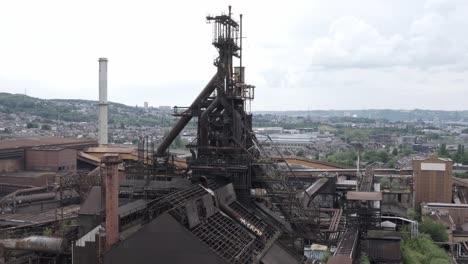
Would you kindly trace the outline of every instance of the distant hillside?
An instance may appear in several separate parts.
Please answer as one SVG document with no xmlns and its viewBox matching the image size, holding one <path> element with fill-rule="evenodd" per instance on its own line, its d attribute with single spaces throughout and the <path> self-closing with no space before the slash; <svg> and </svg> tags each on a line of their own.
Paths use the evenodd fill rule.
<svg viewBox="0 0 468 264">
<path fill-rule="evenodd" d="M 381 119 L 393 121 L 414 121 L 418 120 L 427 121 L 436 121 L 437 119 L 440 121 L 459 121 L 468 122 L 468 110 L 458 111 L 423 110 L 418 109 L 412 110 L 396 110 L 384 109 L 380 110 L 378 109 L 374 110 L 322 110 L 300 111 L 256 111 L 255 114 L 272 115 L 300 116 L 321 117 L 326 117 L 330 118 L 335 117 L 353 117 L 353 116 L 361 118 L 377 119 Z"/>
<path fill-rule="evenodd" d="M 47 120 L 58 120 L 68 122 L 95 122 L 98 118 L 98 110 L 97 101 L 68 99 L 41 99 L 19 94 L 0 93 L 0 112 L 9 113 L 23 113 Z M 269 120 L 268 115 L 299 116 L 308 117 L 347 118 L 356 117 L 364 119 L 381 119 L 393 121 L 414 121 L 418 120 L 429 121 L 459 121 L 468 122 L 468 111 L 453 111 L 419 110 L 322 110 L 300 111 L 256 111 L 254 114 L 254 121 L 262 120 L 262 114 Z M 171 126 L 175 119 L 167 112 L 161 111 L 156 108 L 151 108 L 147 111 L 141 107 L 128 106 L 124 104 L 109 102 L 109 124 L 131 126 Z"/>
<path fill-rule="evenodd" d="M 43 99 L 31 97 L 25 95 L 19 94 L 0 93 L 0 112 L 9 113 L 23 113 L 49 120 L 57 120 L 69 122 L 93 122 L 98 120 L 98 108 L 97 101 L 85 100 L 57 99 Z M 172 124 L 173 119 L 167 112 L 163 112 L 158 109 L 151 109 L 148 111 L 140 107 L 133 107 L 117 103 L 109 102 L 109 124 L 118 124 L 122 123 L 126 126 L 130 125 L 137 126 L 153 126 L 157 125 L 162 126 L 168 126 Z"/>
</svg>

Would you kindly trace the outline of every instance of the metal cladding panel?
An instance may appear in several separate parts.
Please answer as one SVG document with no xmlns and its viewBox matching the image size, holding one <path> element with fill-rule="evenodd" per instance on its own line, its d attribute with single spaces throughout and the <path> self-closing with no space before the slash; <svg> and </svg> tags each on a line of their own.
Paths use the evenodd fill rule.
<svg viewBox="0 0 468 264">
<path fill-rule="evenodd" d="M 305 208 L 309 206 L 310 200 L 314 198 L 324 187 L 327 184 L 328 180 L 327 178 L 321 178 L 315 182 L 310 186 L 306 189 L 307 195 L 304 194 L 303 203 L 303 207 Z"/>
<path fill-rule="evenodd" d="M 207 218 L 211 216 L 217 212 L 217 208 L 215 208 L 212 194 L 205 194 L 202 198 L 188 202 L 185 207 L 186 212 L 190 229 L 196 226 L 201 223 L 200 217 Z M 197 210 L 200 208 L 202 210 Z"/>
<path fill-rule="evenodd" d="M 215 193 L 218 198 L 219 203 L 220 202 L 228 205 L 237 200 L 235 192 L 232 184 L 228 184 L 224 186 L 215 190 Z"/>
<path fill-rule="evenodd" d="M 421 170 L 436 171 L 445 171 L 446 169 L 446 164 L 442 163 L 421 163 Z"/>
<path fill-rule="evenodd" d="M 226 264 L 228 263 L 192 234 L 168 213 L 164 213 L 145 226 L 128 238 L 113 246 L 109 251 L 104 254 L 104 264 L 121 264 L 135 263 L 144 264 L 161 263 L 182 264 L 192 263 L 215 264 Z"/>
<path fill-rule="evenodd" d="M 203 203 L 206 210 L 206 217 L 210 217 L 211 216 L 217 212 L 217 209 L 215 208 L 213 198 L 211 194 L 206 194 L 208 195 L 203 196 Z"/>
<path fill-rule="evenodd" d="M 276 243 L 274 243 L 270 249 L 267 252 L 263 258 L 262 257 L 261 263 L 266 264 L 276 264 L 291 263 L 291 264 L 295 263 L 299 263 L 295 258 Z"/>
<path fill-rule="evenodd" d="M 187 216 L 188 220 L 189 228 L 191 228 L 199 224 L 200 222 L 199 216 L 198 214 L 197 207 L 195 201 L 189 201 L 185 206 Z"/>
<path fill-rule="evenodd" d="M 382 193 L 380 192 L 362 192 L 352 191 L 348 191 L 346 195 L 348 201 L 349 200 L 357 200 L 376 201 L 381 201 L 382 199 Z"/>
<path fill-rule="evenodd" d="M 445 203 L 450 203 L 452 200 L 452 161 L 447 159 L 441 159 L 436 156 L 432 156 L 423 160 L 413 160 L 413 170 L 414 206 L 418 206 L 422 203 L 440 202 Z"/>
<path fill-rule="evenodd" d="M 23 167 L 23 160 L 20 158 L 12 158 L 10 159 L 0 159 L 0 173 L 5 172 L 13 172 L 20 171 Z"/>
<path fill-rule="evenodd" d="M 76 169 L 76 165 L 77 155 L 76 150 L 72 149 L 64 149 L 59 148 L 55 149 L 36 149 L 26 150 L 26 170 L 53 170 L 51 171 L 59 170 L 57 171 L 65 170 L 72 171 Z"/>
<path fill-rule="evenodd" d="M 367 253 L 371 261 L 387 261 L 392 262 L 397 261 L 401 261 L 402 255 L 401 256 L 400 240 L 396 239 L 397 240 L 374 239 L 370 239 L 366 242 L 368 247 Z"/>
<path fill-rule="evenodd" d="M 101 187 L 99 186 L 93 186 L 90 191 L 87 197 L 81 207 L 79 211 L 79 214 L 92 215 L 100 215 L 105 206 L 104 204 L 104 200 L 102 198 L 102 194 Z"/>
</svg>

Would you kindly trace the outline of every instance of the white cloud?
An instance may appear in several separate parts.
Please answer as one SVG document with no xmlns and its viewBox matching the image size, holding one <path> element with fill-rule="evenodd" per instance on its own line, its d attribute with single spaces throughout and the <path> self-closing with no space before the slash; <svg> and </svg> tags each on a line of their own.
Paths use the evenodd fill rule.
<svg viewBox="0 0 468 264">
<path fill-rule="evenodd" d="M 331 0 L 292 0 L 288 2 L 235 0 L 232 4 L 235 14 L 244 13 L 244 64 L 247 68 L 246 80 L 257 86 L 254 109 L 279 109 L 393 107 L 422 108 L 426 105 L 439 108 L 452 108 L 461 98 L 454 98 L 455 104 L 439 92 L 458 94 L 467 89 L 468 63 L 468 36 L 464 33 L 468 27 L 468 0 L 359 0 L 353 1 Z M 147 101 L 156 105 L 188 105 L 216 70 L 211 63 L 217 52 L 210 44 L 212 29 L 205 23 L 204 16 L 226 10 L 228 0 L 168 1 L 161 3 L 147 0 L 123 1 L 82 1 L 72 4 L 68 2 L 51 0 L 0 1 L 0 91 L 23 93 L 26 87 L 30 95 L 49 98 L 76 98 L 97 99 L 97 58 L 104 56 L 109 57 L 109 99 L 133 105 Z M 395 94 L 400 97 L 396 103 L 391 96 Z"/>
<path fill-rule="evenodd" d="M 398 50 L 401 45 L 403 40 L 399 34 L 387 37 L 379 33 L 377 29 L 371 26 L 361 19 L 351 16 L 346 17 L 342 17 L 336 20 L 331 24 L 328 36 L 314 40 L 311 46 L 306 48 L 307 53 L 310 57 L 308 59 L 312 65 L 320 67 L 355 67 L 362 68 L 386 66 L 399 63 Z"/>
<path fill-rule="evenodd" d="M 425 13 L 414 20 L 407 29 L 399 33 L 387 35 L 382 33 L 375 27 L 367 23 L 364 19 L 352 16 L 341 17 L 332 22 L 326 36 L 315 39 L 306 49 L 312 66 L 320 67 L 365 68 L 376 67 L 408 66 L 424 68 L 453 65 L 462 62 L 466 62 L 468 50 L 467 42 L 468 38 L 462 34 L 463 29 L 468 23 L 465 18 L 462 25 L 458 19 L 452 19 L 451 12 L 458 9 L 448 1 L 438 0 L 426 4 Z M 460 9 L 468 10 L 467 3 L 458 3 Z"/>
</svg>

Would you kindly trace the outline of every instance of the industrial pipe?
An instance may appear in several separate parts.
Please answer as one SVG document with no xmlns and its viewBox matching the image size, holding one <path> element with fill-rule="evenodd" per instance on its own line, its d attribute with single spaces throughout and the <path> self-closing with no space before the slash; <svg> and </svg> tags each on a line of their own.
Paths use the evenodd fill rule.
<svg viewBox="0 0 468 264">
<path fill-rule="evenodd" d="M 66 240 L 63 238 L 54 237 L 38 236 L 29 236 L 29 237 L 18 239 L 4 239 L 0 240 L 0 246 L 4 247 L 5 249 L 16 250 L 34 251 L 39 252 L 59 254 L 64 252 L 64 250 L 66 247 Z"/>
<path fill-rule="evenodd" d="M 263 231 L 259 229 L 244 218 L 235 211 L 225 204 L 223 203 L 219 203 L 219 207 L 221 210 L 223 212 L 235 220 L 252 232 L 257 236 L 261 236 L 263 235 Z"/>
<path fill-rule="evenodd" d="M 54 192 L 50 192 L 48 193 L 43 193 L 27 195 L 20 196 L 16 196 L 15 199 L 18 203 L 22 203 L 40 201 L 53 199 L 57 196 L 56 195 Z"/>
<path fill-rule="evenodd" d="M 163 141 L 158 147 L 156 153 L 157 156 L 164 156 L 164 154 L 167 149 L 174 140 L 180 133 L 192 118 L 191 114 L 182 116 Z M 215 87 L 213 84 L 217 78 L 217 74 L 215 74 L 198 96 L 193 102 L 189 108 L 189 110 L 196 109 L 198 105 L 210 95 L 214 91 Z"/>
<path fill-rule="evenodd" d="M 34 187 L 26 189 L 21 189 L 7 195 L 1 198 L 0 199 L 0 209 L 2 209 L 4 204 L 9 202 L 12 200 L 16 199 L 16 196 L 19 194 L 24 194 L 32 192 L 37 192 L 47 190 L 47 186 L 43 186 L 45 187 Z M 0 210 L 1 211 L 3 210 Z"/>
<path fill-rule="evenodd" d="M 47 190 L 47 186 L 43 186 L 45 187 L 34 187 L 25 189 L 21 189 L 7 195 L 0 199 L 0 202 L 7 199 L 11 197 L 13 197 L 19 194 L 21 194 L 33 192 L 37 192 Z"/>
</svg>

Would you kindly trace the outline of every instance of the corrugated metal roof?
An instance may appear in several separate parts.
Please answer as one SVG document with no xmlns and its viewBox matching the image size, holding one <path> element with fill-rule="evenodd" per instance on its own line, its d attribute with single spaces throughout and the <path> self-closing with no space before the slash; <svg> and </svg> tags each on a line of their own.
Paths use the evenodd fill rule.
<svg viewBox="0 0 468 264">
<path fill-rule="evenodd" d="M 88 159 L 97 163 L 100 163 L 101 161 L 100 159 L 92 155 L 80 151 L 79 153 L 78 151 L 78 155 L 79 159 L 81 157 L 87 159 Z"/>
<path fill-rule="evenodd" d="M 382 193 L 380 192 L 360 192 L 350 191 L 346 193 L 347 200 L 357 200 L 376 201 L 381 201 L 382 199 Z"/>
<path fill-rule="evenodd" d="M 97 146 L 97 141 L 93 139 L 87 139 L 67 138 L 49 137 L 43 138 L 37 137 L 39 138 L 24 138 L 8 139 L 0 140 L 0 150 L 6 149 L 23 148 L 35 147 L 55 145 L 80 144 L 96 144 Z"/>
<path fill-rule="evenodd" d="M 90 147 L 85 150 L 86 153 L 109 153 L 128 154 L 136 154 L 136 150 L 133 148 L 115 147 Z"/>
<path fill-rule="evenodd" d="M 105 208 L 104 200 L 102 199 L 101 188 L 100 186 L 93 186 L 88 195 L 88 196 L 82 205 L 80 211 L 79 209 L 79 214 L 88 215 L 99 215 Z M 145 200 L 136 200 L 119 206 L 118 211 L 119 217 L 125 216 L 135 211 L 136 210 L 140 210 L 146 208 L 147 204 Z"/>
<path fill-rule="evenodd" d="M 216 264 L 225 264 L 229 263 L 213 251 L 204 243 L 203 243 L 169 214 L 164 213 L 145 225 L 134 234 L 116 244 L 108 251 L 104 255 L 104 263 L 111 263 L 115 264 L 126 263 L 139 263 L 143 264 L 148 263 L 193 263 Z"/>
<path fill-rule="evenodd" d="M 135 211 L 136 210 L 140 210 L 146 208 L 147 204 L 148 203 L 144 200 L 137 200 L 130 202 L 121 206 L 119 206 L 118 211 L 119 216 L 122 217 Z"/>
<path fill-rule="evenodd" d="M 95 215 L 100 214 L 103 209 L 105 208 L 104 201 L 102 198 L 101 191 L 101 187 L 99 186 L 93 186 L 90 191 L 86 199 L 82 205 L 79 211 L 79 214 L 90 215 Z"/>
</svg>

